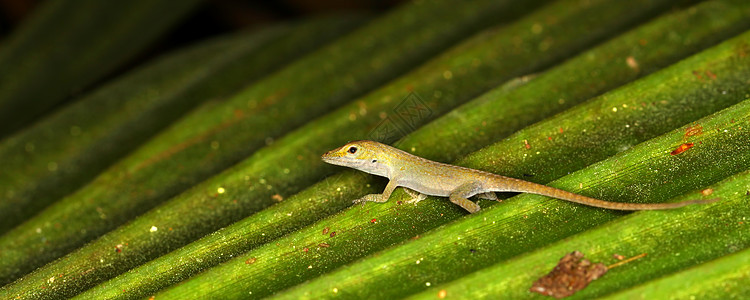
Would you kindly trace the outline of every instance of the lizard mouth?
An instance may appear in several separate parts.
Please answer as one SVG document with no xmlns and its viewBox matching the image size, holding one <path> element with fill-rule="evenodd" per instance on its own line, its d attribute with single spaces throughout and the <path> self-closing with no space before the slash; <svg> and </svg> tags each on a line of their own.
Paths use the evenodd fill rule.
<svg viewBox="0 0 750 300">
<path fill-rule="evenodd" d="M 338 157 L 327 155 L 329 153 L 327 153 L 321 157 L 324 162 L 331 164 L 338 165 L 342 165 L 343 162 L 341 161 L 340 157 Z"/>
<path fill-rule="evenodd" d="M 324 153 L 321 157 L 321 158 L 324 162 L 332 164 L 339 165 L 341 164 L 341 158 L 338 154 L 337 156 L 337 150 L 339 149 L 335 149 Z"/>
</svg>

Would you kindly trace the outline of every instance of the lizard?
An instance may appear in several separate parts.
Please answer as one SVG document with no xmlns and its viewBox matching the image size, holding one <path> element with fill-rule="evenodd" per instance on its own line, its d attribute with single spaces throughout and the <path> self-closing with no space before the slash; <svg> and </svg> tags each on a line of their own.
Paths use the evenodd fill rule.
<svg viewBox="0 0 750 300">
<path fill-rule="evenodd" d="M 372 174 L 388 178 L 389 180 L 382 194 L 369 194 L 353 201 L 354 203 L 377 202 L 381 203 L 386 202 L 397 187 L 404 187 L 413 199 L 408 203 L 415 203 L 425 199 L 427 195 L 443 197 L 448 197 L 451 202 L 460 206 L 471 213 L 477 213 L 481 207 L 467 198 L 474 196 L 482 199 L 497 200 L 496 192 L 519 192 L 537 194 L 585 205 L 601 208 L 626 211 L 671 209 L 694 204 L 711 203 L 719 199 L 693 200 L 674 203 L 627 203 L 604 201 L 544 185 L 474 169 L 432 161 L 382 143 L 366 140 L 348 142 L 347 144 L 322 154 L 322 160 L 327 163 L 352 168 Z"/>
</svg>

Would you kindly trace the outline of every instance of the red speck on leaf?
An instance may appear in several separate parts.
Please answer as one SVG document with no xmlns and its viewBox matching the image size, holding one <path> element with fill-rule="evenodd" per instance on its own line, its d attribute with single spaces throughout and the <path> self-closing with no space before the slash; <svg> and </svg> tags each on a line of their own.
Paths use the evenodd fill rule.
<svg viewBox="0 0 750 300">
<path fill-rule="evenodd" d="M 693 147 L 695 145 L 692 143 L 683 143 L 683 144 L 679 146 L 669 154 L 673 155 L 677 155 L 680 154 Z"/>
<path fill-rule="evenodd" d="M 698 80 L 703 81 L 704 79 L 702 75 L 697 71 L 693 71 L 692 73 Z"/>
<path fill-rule="evenodd" d="M 712 72 L 710 70 L 706 70 L 705 73 L 710 79 L 715 80 L 717 77 L 717 75 L 716 75 Z"/>
</svg>

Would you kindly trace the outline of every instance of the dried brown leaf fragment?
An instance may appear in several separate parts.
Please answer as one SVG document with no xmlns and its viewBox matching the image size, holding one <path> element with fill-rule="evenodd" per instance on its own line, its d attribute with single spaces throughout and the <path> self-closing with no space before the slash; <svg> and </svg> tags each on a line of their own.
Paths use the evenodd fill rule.
<svg viewBox="0 0 750 300">
<path fill-rule="evenodd" d="M 599 278 L 607 272 L 608 268 L 603 264 L 599 263 L 593 264 L 587 259 L 583 259 L 584 254 L 578 251 L 575 251 L 566 255 L 562 258 L 551 272 L 535 281 L 529 291 L 557 298 L 563 298 L 572 295 L 586 287 L 590 282 Z"/>
</svg>

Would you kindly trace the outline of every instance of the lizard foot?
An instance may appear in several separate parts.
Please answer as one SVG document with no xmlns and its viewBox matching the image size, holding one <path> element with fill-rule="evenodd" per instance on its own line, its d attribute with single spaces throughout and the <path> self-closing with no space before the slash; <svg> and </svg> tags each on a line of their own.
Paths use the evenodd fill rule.
<svg viewBox="0 0 750 300">
<path fill-rule="evenodd" d="M 410 195 L 413 198 L 404 202 L 408 204 L 413 204 L 416 206 L 418 202 L 419 202 L 427 198 L 427 195 L 418 192 L 407 188 L 404 188 L 405 192 Z"/>
</svg>

